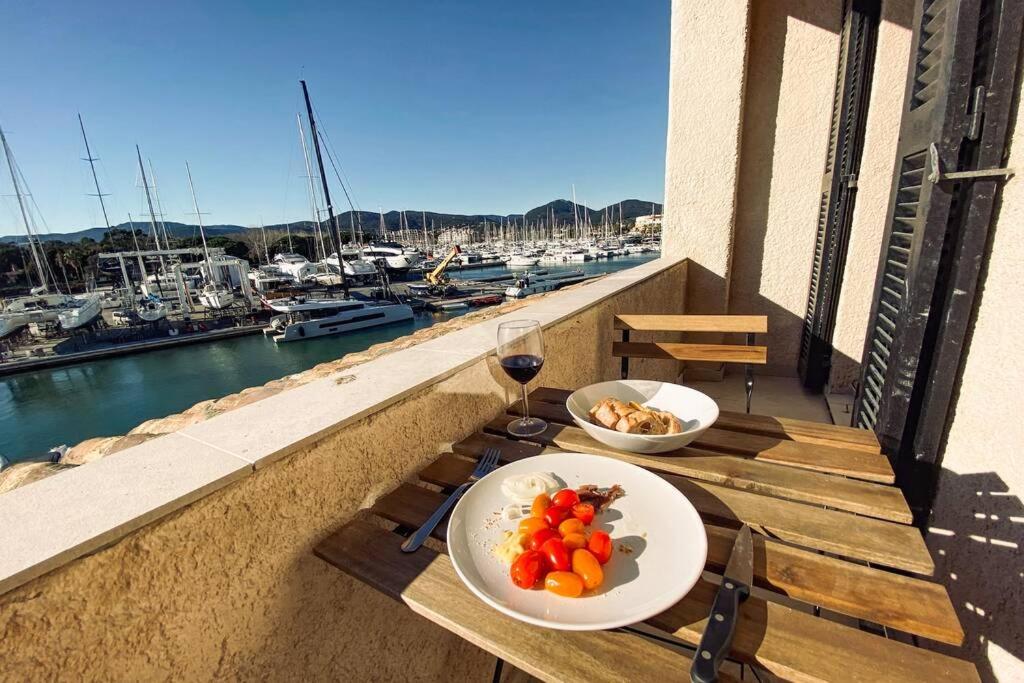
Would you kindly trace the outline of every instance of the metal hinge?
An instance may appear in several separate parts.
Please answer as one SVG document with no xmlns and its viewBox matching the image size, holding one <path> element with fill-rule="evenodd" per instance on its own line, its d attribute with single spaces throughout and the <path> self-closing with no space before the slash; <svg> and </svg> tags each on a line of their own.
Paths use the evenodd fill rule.
<svg viewBox="0 0 1024 683">
<path fill-rule="evenodd" d="M 856 173 L 850 173 L 845 178 L 846 187 L 849 189 L 858 188 L 858 179 Z"/>
<path fill-rule="evenodd" d="M 928 175 L 928 180 L 933 183 L 957 180 L 970 180 L 984 178 L 1001 177 L 1005 178 L 1015 174 L 1015 169 L 1006 167 L 1002 168 L 980 169 L 967 171 L 943 172 L 936 144 L 931 142 L 928 151 L 931 170 Z"/>
</svg>

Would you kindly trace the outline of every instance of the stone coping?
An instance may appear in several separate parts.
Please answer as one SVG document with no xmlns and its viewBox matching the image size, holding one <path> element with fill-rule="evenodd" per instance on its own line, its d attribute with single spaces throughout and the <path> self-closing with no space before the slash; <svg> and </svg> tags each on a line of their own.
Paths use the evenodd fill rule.
<svg viewBox="0 0 1024 683">
<path fill-rule="evenodd" d="M 382 410 L 425 387 L 441 381 L 494 352 L 497 326 L 506 320 L 536 319 L 547 329 L 615 294 L 632 287 L 680 263 L 680 259 L 662 258 L 591 281 L 571 290 L 556 292 L 516 310 L 282 392 L 84 465 L 0 495 L 0 595 L 72 560 L 111 545 L 128 534 L 195 501 L 362 418 Z"/>
</svg>

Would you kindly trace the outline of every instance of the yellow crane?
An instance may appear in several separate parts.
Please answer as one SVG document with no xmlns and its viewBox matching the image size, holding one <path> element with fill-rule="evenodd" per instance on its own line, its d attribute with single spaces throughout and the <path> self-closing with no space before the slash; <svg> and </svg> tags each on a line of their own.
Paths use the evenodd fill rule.
<svg viewBox="0 0 1024 683">
<path fill-rule="evenodd" d="M 447 256 L 439 262 L 433 271 L 425 274 L 424 279 L 428 285 L 430 293 L 435 295 L 447 293 L 450 288 L 449 278 L 445 272 L 455 257 L 461 253 L 459 246 L 455 245 Z"/>
</svg>

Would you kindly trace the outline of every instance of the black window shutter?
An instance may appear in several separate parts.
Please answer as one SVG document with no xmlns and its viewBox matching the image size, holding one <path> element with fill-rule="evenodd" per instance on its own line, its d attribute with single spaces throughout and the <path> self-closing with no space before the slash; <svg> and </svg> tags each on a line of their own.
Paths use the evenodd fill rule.
<svg viewBox="0 0 1024 683">
<path fill-rule="evenodd" d="M 822 183 L 811 277 L 798 361 L 798 371 L 804 386 L 819 392 L 828 380 L 831 363 L 832 339 L 856 193 L 856 177 L 859 171 L 876 44 L 880 0 L 847 0 L 843 19 L 828 149 Z"/>
<path fill-rule="evenodd" d="M 948 178 L 945 174 L 998 168 L 1003 164 L 1021 41 L 1022 5 L 1018 0 L 917 0 L 911 63 L 897 155 L 897 163 L 864 352 L 860 393 L 855 410 L 856 425 L 874 430 L 894 464 L 898 478 L 920 523 L 931 506 L 939 456 L 959 367 L 1000 176 Z"/>
</svg>

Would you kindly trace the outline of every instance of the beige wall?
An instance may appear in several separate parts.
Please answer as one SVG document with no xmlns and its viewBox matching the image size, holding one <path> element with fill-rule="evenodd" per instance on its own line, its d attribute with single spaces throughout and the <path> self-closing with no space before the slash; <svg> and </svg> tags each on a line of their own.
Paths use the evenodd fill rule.
<svg viewBox="0 0 1024 683">
<path fill-rule="evenodd" d="M 883 4 L 877 44 L 876 60 L 865 130 L 865 144 L 860 169 L 845 270 L 838 305 L 833 341 L 833 363 L 829 382 L 832 391 L 853 393 L 852 382 L 858 379 L 865 334 L 874 288 L 877 263 L 879 256 L 892 184 L 893 171 L 912 37 L 913 0 L 886 0 Z"/>
<path fill-rule="evenodd" d="M 928 541 L 937 565 L 936 574 L 949 588 L 968 637 L 967 648 L 988 680 L 1024 681 L 1024 481 L 1024 362 L 1015 351 L 1024 337 L 1024 229 L 1024 176 L 1020 172 L 1003 187 L 1001 205 L 990 239 L 991 249 L 981 277 L 980 294 L 943 461 L 938 493 Z M 1008 166 L 1024 170 L 1024 107 L 1017 114 Z"/>
<path fill-rule="evenodd" d="M 806 0 L 707 3 L 696 0 L 673 0 L 669 120 L 666 165 L 664 240 L 667 253 L 692 259 L 687 305 L 695 312 L 763 313 L 769 315 L 769 374 L 795 374 L 801 322 L 806 303 L 820 184 L 826 151 L 838 49 L 841 3 Z"/>
<path fill-rule="evenodd" d="M 842 3 L 817 0 L 787 0 L 753 3 L 736 220 L 733 271 L 729 301 L 729 312 L 765 314 L 769 316 L 769 374 L 795 375 L 811 270 L 822 174 L 826 158 L 839 46 Z"/>
<path fill-rule="evenodd" d="M 91 555 L 76 560 L 0 596 L 0 641 L 3 645 L 0 681 L 20 681 L 65 678 L 78 680 L 233 679 L 310 680 L 490 680 L 494 658 L 357 583 L 312 555 L 312 546 L 354 514 L 426 464 L 444 445 L 470 434 L 515 396 L 513 388 L 491 356 L 270 464 Z M 541 378 L 545 384 L 567 388 L 616 376 L 619 367 L 610 356 L 613 312 L 683 312 L 686 264 L 679 263 L 547 329 L 548 358 Z M 556 294 L 544 302 L 563 301 L 567 312 L 589 296 L 583 289 Z M 637 376 L 674 372 L 674 365 L 637 364 Z M 529 307 L 516 313 L 528 317 Z"/>
</svg>

